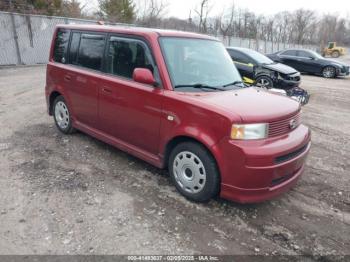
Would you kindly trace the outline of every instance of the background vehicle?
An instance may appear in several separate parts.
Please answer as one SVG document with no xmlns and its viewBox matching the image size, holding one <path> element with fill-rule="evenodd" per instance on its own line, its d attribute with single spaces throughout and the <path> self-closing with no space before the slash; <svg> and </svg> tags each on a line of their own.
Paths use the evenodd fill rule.
<svg viewBox="0 0 350 262">
<path fill-rule="evenodd" d="M 322 52 L 322 56 L 330 56 L 334 58 L 336 58 L 342 55 L 345 55 L 346 53 L 346 49 L 343 47 L 341 47 L 337 46 L 336 42 L 329 42 L 327 47 L 324 48 Z"/>
<path fill-rule="evenodd" d="M 272 92 L 288 96 L 297 101 L 301 104 L 304 105 L 308 103 L 310 97 L 307 91 L 298 87 L 300 83 L 300 73 L 288 66 L 274 62 L 270 59 L 262 54 L 253 50 L 244 48 L 228 47 L 227 49 L 231 57 L 240 73 L 245 84 L 249 86 L 254 85 L 259 87 L 268 89 Z"/>
<path fill-rule="evenodd" d="M 264 88 L 274 88 L 289 89 L 300 85 L 300 73 L 293 68 L 273 61 L 267 57 L 260 53 L 250 49 L 233 47 L 228 47 L 227 49 L 230 55 L 241 75 L 243 77 L 254 80 L 254 85 Z"/>
<path fill-rule="evenodd" d="M 333 78 L 339 76 L 344 76 L 349 75 L 349 66 L 339 62 L 324 58 L 316 52 L 310 50 L 298 49 L 289 49 L 266 55 L 275 62 L 279 62 L 290 66 L 301 72 L 314 74 L 322 76 L 326 78 Z"/>
</svg>

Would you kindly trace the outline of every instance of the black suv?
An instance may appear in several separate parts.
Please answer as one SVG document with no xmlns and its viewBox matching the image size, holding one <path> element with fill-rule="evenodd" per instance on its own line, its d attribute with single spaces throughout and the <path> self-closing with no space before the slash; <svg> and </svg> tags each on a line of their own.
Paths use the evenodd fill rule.
<svg viewBox="0 0 350 262">
<path fill-rule="evenodd" d="M 290 89 L 299 86 L 300 82 L 300 73 L 293 68 L 273 61 L 269 58 L 262 54 L 256 51 L 246 48 L 228 47 L 227 50 L 235 64 L 241 75 L 245 81 L 249 81 L 251 79 L 251 84 L 264 88 L 273 88 Z"/>
</svg>

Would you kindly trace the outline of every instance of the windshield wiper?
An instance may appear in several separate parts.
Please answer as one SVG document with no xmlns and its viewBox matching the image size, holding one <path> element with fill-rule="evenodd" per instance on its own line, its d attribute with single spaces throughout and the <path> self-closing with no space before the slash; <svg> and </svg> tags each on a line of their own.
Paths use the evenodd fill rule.
<svg viewBox="0 0 350 262">
<path fill-rule="evenodd" d="M 234 86 L 240 87 L 244 87 L 244 83 L 241 81 L 234 81 L 234 82 L 223 85 L 223 87 Z"/>
<path fill-rule="evenodd" d="M 212 86 L 198 83 L 199 84 L 188 84 L 180 85 L 176 85 L 175 88 L 180 88 L 189 87 L 203 89 L 208 89 L 224 91 L 228 89 L 225 89 L 221 87 Z"/>
</svg>

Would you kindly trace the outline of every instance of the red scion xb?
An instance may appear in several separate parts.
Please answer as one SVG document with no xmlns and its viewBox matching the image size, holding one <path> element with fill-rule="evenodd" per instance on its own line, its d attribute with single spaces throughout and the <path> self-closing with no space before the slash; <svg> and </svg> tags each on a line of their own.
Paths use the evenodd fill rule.
<svg viewBox="0 0 350 262">
<path fill-rule="evenodd" d="M 301 123 L 301 109 L 299 104 L 293 100 L 252 87 L 246 89 L 229 55 L 221 42 L 212 37 L 191 33 L 139 28 L 129 28 L 94 25 L 58 25 L 54 33 L 47 70 L 46 91 L 48 113 L 53 116 L 58 129 L 67 135 L 77 129 L 161 168 L 168 168 L 172 181 L 180 193 L 192 201 L 207 201 L 217 195 L 230 200 L 245 203 L 262 201 L 277 196 L 294 186 L 304 170 L 305 160 L 310 148 L 310 130 Z"/>
</svg>

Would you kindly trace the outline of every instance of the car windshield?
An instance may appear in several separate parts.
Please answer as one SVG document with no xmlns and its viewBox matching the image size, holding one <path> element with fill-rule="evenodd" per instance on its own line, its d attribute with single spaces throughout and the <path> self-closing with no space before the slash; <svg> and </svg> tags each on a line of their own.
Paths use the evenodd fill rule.
<svg viewBox="0 0 350 262">
<path fill-rule="evenodd" d="M 241 77 L 228 53 L 221 42 L 213 40 L 186 38 L 172 37 L 160 37 L 160 43 L 170 77 L 174 88 L 183 91 L 220 91 L 240 88 L 244 87 Z"/>
<path fill-rule="evenodd" d="M 248 52 L 247 50 L 247 54 L 254 60 L 260 64 L 272 64 L 275 62 L 273 61 L 264 55 L 258 52 L 253 50 L 249 50 Z"/>
</svg>

